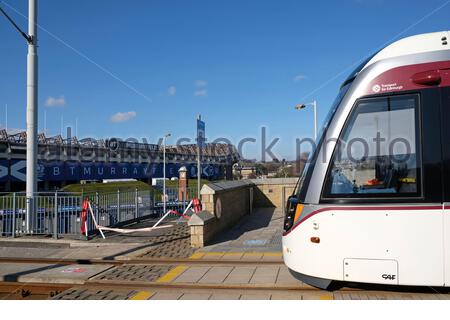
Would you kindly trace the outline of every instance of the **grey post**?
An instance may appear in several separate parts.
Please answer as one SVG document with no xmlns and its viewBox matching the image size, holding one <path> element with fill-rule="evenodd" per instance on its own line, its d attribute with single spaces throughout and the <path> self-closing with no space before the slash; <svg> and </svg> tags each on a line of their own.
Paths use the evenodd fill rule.
<svg viewBox="0 0 450 320">
<path fill-rule="evenodd" d="M 29 38 L 28 44 L 27 67 L 27 110 L 26 114 L 27 134 L 26 161 L 27 165 L 26 176 L 26 195 L 27 199 L 26 218 L 26 232 L 29 233 L 32 216 L 35 210 L 34 201 L 34 197 L 37 190 L 37 176 L 36 172 L 37 160 L 37 120 L 38 108 L 37 104 L 38 98 L 38 66 L 37 43 L 37 0 L 29 0 L 28 34 Z"/>
<path fill-rule="evenodd" d="M 58 239 L 58 229 L 57 231 L 58 225 L 58 193 L 59 192 L 55 191 L 54 201 L 54 205 L 53 228 L 54 226 L 53 235 L 54 239 Z"/>
<path fill-rule="evenodd" d="M 200 160 L 201 155 L 201 151 L 200 149 L 202 145 L 203 147 L 203 141 L 197 141 L 197 198 L 200 199 L 200 195 L 201 171 L 201 158 Z M 198 116 L 198 120 L 201 120 L 201 115 L 199 114 Z M 201 139 L 199 138 L 197 132 L 197 140 Z"/>
<path fill-rule="evenodd" d="M 120 189 L 118 189 L 117 192 L 117 221 L 119 222 L 121 221 L 120 214 Z"/>
<path fill-rule="evenodd" d="M 12 205 L 13 209 L 12 218 L 12 235 L 13 239 L 15 237 L 16 219 L 16 194 L 14 191 L 13 196 L 13 201 Z"/>
<path fill-rule="evenodd" d="M 99 209 L 100 205 L 99 200 L 99 194 L 97 191 L 95 194 L 95 204 L 96 202 L 95 210 L 97 221 L 100 225 L 100 213 Z M 108 222 L 109 224 L 109 221 Z"/>
<path fill-rule="evenodd" d="M 168 133 L 164 135 L 163 144 L 163 214 L 167 213 L 166 212 L 166 139 L 172 135 L 169 133 Z"/>
<path fill-rule="evenodd" d="M 135 192 L 135 219 L 138 218 L 138 209 L 139 211 L 138 206 L 138 190 L 136 187 Z"/>
</svg>

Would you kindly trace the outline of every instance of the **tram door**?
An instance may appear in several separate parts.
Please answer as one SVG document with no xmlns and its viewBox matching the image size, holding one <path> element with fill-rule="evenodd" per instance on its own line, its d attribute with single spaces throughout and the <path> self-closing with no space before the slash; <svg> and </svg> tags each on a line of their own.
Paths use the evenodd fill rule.
<svg viewBox="0 0 450 320">
<path fill-rule="evenodd" d="M 443 221 L 444 225 L 443 229 L 444 233 L 444 280 L 446 286 L 450 286 L 450 87 L 441 88 L 441 106 L 442 120 L 441 124 L 442 130 L 442 141 L 443 163 L 444 207 Z"/>
</svg>

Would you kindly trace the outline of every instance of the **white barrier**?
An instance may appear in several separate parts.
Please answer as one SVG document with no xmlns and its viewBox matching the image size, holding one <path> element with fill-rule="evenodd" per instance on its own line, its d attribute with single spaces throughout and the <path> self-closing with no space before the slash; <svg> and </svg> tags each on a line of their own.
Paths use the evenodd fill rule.
<svg viewBox="0 0 450 320">
<path fill-rule="evenodd" d="M 169 214 L 174 213 L 173 209 L 168 211 L 151 227 L 132 229 L 112 228 L 98 225 L 93 212 L 90 202 L 88 202 L 89 211 L 93 220 L 96 229 L 98 229 L 104 239 L 106 238 L 103 232 L 103 230 L 126 234 L 136 232 L 150 232 L 157 229 L 163 229 L 173 227 L 173 225 L 158 226 Z M 192 200 L 191 200 L 181 216 L 182 217 L 186 217 L 186 212 L 191 209 L 192 204 Z"/>
</svg>

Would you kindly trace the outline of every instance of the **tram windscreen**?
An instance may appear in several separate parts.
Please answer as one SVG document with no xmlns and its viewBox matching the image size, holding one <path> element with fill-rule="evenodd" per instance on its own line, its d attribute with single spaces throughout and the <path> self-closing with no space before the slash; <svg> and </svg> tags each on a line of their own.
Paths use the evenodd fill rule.
<svg viewBox="0 0 450 320">
<path fill-rule="evenodd" d="M 299 179 L 296 190 L 293 191 L 297 194 L 300 201 L 304 201 L 306 194 L 307 185 L 313 170 L 316 160 L 318 152 L 321 146 L 329 124 L 342 100 L 349 89 L 351 85 L 351 81 L 343 86 L 341 88 L 338 94 L 329 110 L 327 115 L 318 134 L 315 147 L 310 154 L 305 164 L 302 172 Z"/>
<path fill-rule="evenodd" d="M 418 100 L 416 95 L 361 99 L 354 109 L 347 123 L 339 140 L 338 147 L 333 156 L 331 169 L 328 173 L 325 188 L 325 197 L 357 197 L 378 196 L 382 194 L 389 196 L 412 196 L 419 195 L 420 163 L 419 143 Z"/>
</svg>

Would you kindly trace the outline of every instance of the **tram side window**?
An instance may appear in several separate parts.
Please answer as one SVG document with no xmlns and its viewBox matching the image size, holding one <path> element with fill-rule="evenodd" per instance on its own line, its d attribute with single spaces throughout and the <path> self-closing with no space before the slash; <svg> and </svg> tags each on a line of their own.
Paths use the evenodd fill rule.
<svg viewBox="0 0 450 320">
<path fill-rule="evenodd" d="M 325 197 L 375 197 L 416 196 L 420 195 L 420 173 L 421 163 L 420 158 L 418 108 L 418 97 L 413 95 L 379 98 L 372 98 L 360 100 L 354 109 L 346 127 L 341 135 L 336 152 L 334 154 L 330 171 L 329 171 L 325 187 Z"/>
</svg>

